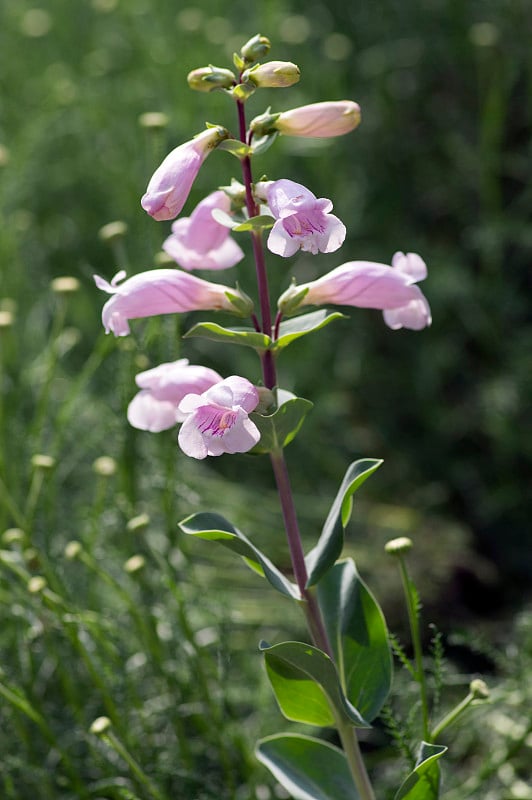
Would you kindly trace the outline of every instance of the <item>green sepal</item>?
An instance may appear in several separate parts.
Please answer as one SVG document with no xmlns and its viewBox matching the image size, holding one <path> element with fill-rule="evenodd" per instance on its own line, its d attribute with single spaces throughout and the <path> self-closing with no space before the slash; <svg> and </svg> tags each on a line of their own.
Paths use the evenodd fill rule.
<svg viewBox="0 0 532 800">
<path fill-rule="evenodd" d="M 237 53 L 233 53 L 233 62 L 236 68 L 240 71 L 241 71 L 246 67 L 246 63 Z"/>
<path fill-rule="evenodd" d="M 391 686 L 392 662 L 387 630 L 383 614 L 378 604 L 358 574 L 352 558 L 335 564 L 323 577 L 317 587 L 319 604 L 344 693 L 363 718 L 371 722 L 378 714 L 388 695 Z"/>
<path fill-rule="evenodd" d="M 331 312 L 326 309 L 322 309 L 311 313 L 292 318 L 281 323 L 279 327 L 279 336 L 273 344 L 272 350 L 277 352 L 283 349 L 297 339 L 322 328 L 335 320 L 345 318 L 345 315 L 339 312 Z"/>
<path fill-rule="evenodd" d="M 420 748 L 416 765 L 414 769 L 407 777 L 396 794 L 394 800 L 438 800 L 440 783 L 440 771 L 438 760 L 449 749 L 444 746 L 422 742 Z"/>
<path fill-rule="evenodd" d="M 242 218 L 239 220 L 221 209 L 214 209 L 211 211 L 211 215 L 216 222 L 221 225 L 230 229 L 233 229 L 243 222 Z"/>
<path fill-rule="evenodd" d="M 249 414 L 249 418 L 254 422 L 261 434 L 261 439 L 251 452 L 266 453 L 279 450 L 285 447 L 294 439 L 301 427 L 305 417 L 313 407 L 313 403 L 303 398 L 297 397 L 291 393 L 284 390 L 277 390 L 278 407 L 273 414 L 263 415 L 253 412 Z"/>
<path fill-rule="evenodd" d="M 233 328 L 226 328 L 215 323 L 209 322 L 203 322 L 195 325 L 183 335 L 183 338 L 197 337 L 207 339 L 215 342 L 235 344 L 250 347 L 260 352 L 267 350 L 271 343 L 271 339 L 266 335 L 256 331 L 252 328 L 237 327 Z"/>
<path fill-rule="evenodd" d="M 187 517 L 179 523 L 180 529 L 185 533 L 201 539 L 218 542 L 243 558 L 246 564 L 256 573 L 266 578 L 271 585 L 279 592 L 293 599 L 300 599 L 300 594 L 298 588 L 286 578 L 264 554 L 249 541 L 245 535 L 236 528 L 221 515 L 209 512 L 201 512 Z"/>
<path fill-rule="evenodd" d="M 382 463 L 380 459 L 361 459 L 352 463 L 348 468 L 324 525 L 317 544 L 305 557 L 308 575 L 307 587 L 316 584 L 325 573 L 334 564 L 341 554 L 344 542 L 344 530 L 351 516 L 354 492 L 364 483 L 367 478 L 375 472 Z"/>
<path fill-rule="evenodd" d="M 239 159 L 242 159 L 252 154 L 252 148 L 240 140 L 232 139 L 224 139 L 217 147 L 217 149 L 227 151 Z"/>
<path fill-rule="evenodd" d="M 275 778 L 285 789 L 294 800 L 357 800 L 361 800 L 353 781 L 345 754 L 338 748 L 317 738 L 293 734 L 277 734 L 258 741 L 255 753 L 258 760 L 269 769 Z"/>
<path fill-rule="evenodd" d="M 257 86 L 254 82 L 250 81 L 246 81 L 237 85 L 230 90 L 229 90 L 232 95 L 235 99 L 239 101 L 244 102 L 257 90 Z"/>
<path fill-rule="evenodd" d="M 343 694 L 335 665 L 327 654 L 317 648 L 301 642 L 293 641 L 270 646 L 261 641 L 260 648 L 264 654 L 268 676 L 281 711 L 287 719 L 312 725 L 334 727 L 338 718 L 343 719 L 355 726 L 366 728 L 371 727 L 362 717 Z"/>
<path fill-rule="evenodd" d="M 250 231 L 268 229 L 274 226 L 276 219 L 268 215 L 258 215 L 250 218 L 244 222 L 236 225 L 233 229 L 235 232 Z"/>
<path fill-rule="evenodd" d="M 263 135 L 253 139 L 251 143 L 251 147 L 254 155 L 262 154 L 268 150 L 272 145 L 276 139 L 279 134 L 277 130 L 275 132 Z"/>
</svg>

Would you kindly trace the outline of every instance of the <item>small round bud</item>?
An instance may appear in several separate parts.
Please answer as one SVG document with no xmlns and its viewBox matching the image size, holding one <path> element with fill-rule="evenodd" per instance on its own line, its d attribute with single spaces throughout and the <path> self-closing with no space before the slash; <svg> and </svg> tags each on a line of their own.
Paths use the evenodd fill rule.
<svg viewBox="0 0 532 800">
<path fill-rule="evenodd" d="M 8 328 L 13 324 L 14 320 L 14 316 L 12 312 L 8 310 L 0 310 L 0 328 Z"/>
<path fill-rule="evenodd" d="M 208 67 L 204 67 L 193 70 L 187 75 L 187 81 L 190 88 L 196 91 L 203 92 L 210 92 L 217 89 L 229 89 L 236 84 L 236 76 L 230 70 L 209 65 Z"/>
<path fill-rule="evenodd" d="M 40 568 L 41 564 L 38 551 L 34 548 L 30 547 L 24 550 L 23 555 L 26 565 L 32 570 L 36 570 Z"/>
<path fill-rule="evenodd" d="M 4 167 L 5 166 L 9 163 L 10 157 L 10 153 L 7 147 L 3 146 L 5 145 L 0 144 L 0 167 Z"/>
<path fill-rule="evenodd" d="M 150 522 L 150 518 L 148 514 L 144 513 L 130 519 L 127 523 L 126 527 L 128 531 L 134 533 L 144 529 L 148 526 Z"/>
<path fill-rule="evenodd" d="M 396 556 L 400 556 L 405 554 L 409 552 L 413 547 L 413 543 L 411 539 L 407 537 L 398 537 L 386 543 L 385 548 L 385 552 L 391 555 Z"/>
<path fill-rule="evenodd" d="M 284 315 L 288 316 L 294 313 L 299 307 L 304 298 L 308 292 L 308 288 L 300 288 L 294 281 L 289 288 L 278 298 L 278 310 Z"/>
<path fill-rule="evenodd" d="M 247 63 L 252 63 L 265 57 L 270 52 L 271 44 L 267 37 L 257 34 L 248 41 L 241 49 L 240 54 L 243 60 Z"/>
<path fill-rule="evenodd" d="M 111 721 L 107 716 L 102 716 L 95 719 L 91 725 L 89 731 L 93 734 L 99 736 L 105 733 L 108 729 L 112 727 Z"/>
<path fill-rule="evenodd" d="M 3 532 L 2 537 L 3 542 L 8 545 L 13 544 L 24 542 L 25 538 L 25 534 L 23 530 L 19 528 L 8 528 Z"/>
<path fill-rule="evenodd" d="M 58 277 L 52 280 L 51 285 L 52 291 L 58 294 L 68 294 L 77 292 L 80 288 L 80 282 L 76 277 L 70 276 L 61 276 L 63 277 Z"/>
<path fill-rule="evenodd" d="M 94 472 L 98 475 L 105 477 L 109 477 L 115 474 L 117 470 L 117 465 L 116 461 L 112 457 L 106 456 L 101 456 L 96 459 L 93 463 L 92 467 Z"/>
<path fill-rule="evenodd" d="M 267 88 L 285 88 L 293 85 L 299 81 L 300 77 L 300 72 L 299 67 L 291 62 L 273 61 L 257 65 L 245 71 L 242 76 L 242 81 L 246 82 L 248 81 L 254 84 L 258 87 Z"/>
<path fill-rule="evenodd" d="M 145 112 L 139 116 L 139 125 L 145 129 L 154 130 L 161 130 L 167 127 L 169 122 L 168 116 L 162 112 Z"/>
<path fill-rule="evenodd" d="M 82 546 L 80 542 L 76 540 L 72 540 L 65 545 L 64 553 L 65 557 L 69 560 L 73 560 L 78 557 L 82 550 Z"/>
<path fill-rule="evenodd" d="M 34 576 L 29 579 L 27 586 L 28 590 L 31 594 L 36 594 L 42 592 L 46 588 L 47 584 L 46 579 L 42 576 Z"/>
<path fill-rule="evenodd" d="M 486 683 L 481 679 L 475 679 L 471 681 L 469 688 L 471 694 L 473 695 L 474 699 L 484 700 L 490 697 L 490 691 Z"/>
<path fill-rule="evenodd" d="M 99 230 L 98 235 L 101 241 L 108 243 L 112 243 L 114 241 L 122 239 L 126 234 L 128 230 L 128 227 L 126 223 L 122 221 L 114 221 L 105 225 Z"/>
<path fill-rule="evenodd" d="M 54 467 L 56 462 L 54 458 L 50 456 L 43 454 L 36 454 L 32 456 L 31 461 L 32 467 L 36 469 L 49 470 Z"/>
<path fill-rule="evenodd" d="M 138 572 L 144 568 L 145 564 L 145 557 L 139 554 L 131 557 L 124 563 L 124 569 L 127 573 L 132 574 Z"/>
<path fill-rule="evenodd" d="M 164 251 L 159 251 L 155 256 L 154 260 L 156 265 L 160 267 L 165 267 L 170 266 L 175 267 L 176 263 L 174 259 Z"/>
</svg>

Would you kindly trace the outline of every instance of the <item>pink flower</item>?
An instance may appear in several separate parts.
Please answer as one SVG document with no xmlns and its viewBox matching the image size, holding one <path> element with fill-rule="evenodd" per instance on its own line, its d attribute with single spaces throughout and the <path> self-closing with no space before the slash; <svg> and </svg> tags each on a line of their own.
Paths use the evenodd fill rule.
<svg viewBox="0 0 532 800">
<path fill-rule="evenodd" d="M 146 192 L 142 198 L 141 204 L 148 214 L 159 221 L 173 219 L 179 214 L 185 203 L 192 185 L 203 162 L 212 149 L 228 136 L 224 128 L 214 127 L 205 130 L 192 139 L 172 150 L 155 172 L 149 182 Z"/>
<path fill-rule="evenodd" d="M 105 304 L 102 311 L 102 321 L 107 334 L 111 331 L 115 336 L 126 336 L 130 331 L 128 320 L 164 314 L 201 310 L 215 310 L 222 309 L 234 311 L 235 307 L 229 298 L 228 293 L 234 298 L 239 293 L 223 285 L 205 281 L 176 269 L 156 269 L 137 274 L 117 285 L 127 274 L 121 270 L 110 283 L 98 276 L 93 277 L 99 288 L 113 295 Z"/>
<path fill-rule="evenodd" d="M 373 262 L 361 261 L 347 262 L 318 279 L 309 283 L 290 287 L 279 300 L 279 307 L 292 311 L 303 305 L 319 305 L 328 303 L 383 310 L 386 324 L 393 329 L 405 328 L 419 330 L 431 324 L 431 314 L 429 304 L 415 282 L 425 278 L 427 273 L 426 265 L 417 254 L 410 253 L 406 255 L 399 252 L 394 255 L 391 266 Z"/>
<path fill-rule="evenodd" d="M 189 394 L 181 402 L 178 409 L 186 418 L 180 430 L 178 439 L 181 449 L 188 455 L 197 459 L 203 459 L 207 456 L 218 456 L 224 453 L 240 453 L 247 452 L 255 446 L 260 438 L 259 430 L 247 415 L 256 408 L 259 402 L 259 392 L 248 380 L 238 376 L 231 376 L 201 394 Z"/>
<path fill-rule="evenodd" d="M 335 216 L 329 213 L 333 206 L 331 201 L 325 198 L 317 199 L 314 194 L 303 186 L 290 180 L 283 179 L 269 183 L 266 192 L 269 207 L 273 215 L 277 220 L 270 233 L 267 244 L 270 251 L 284 257 L 292 256 L 300 249 L 316 254 L 320 252 L 333 252 L 339 248 L 345 239 L 346 229 L 342 222 Z"/>
<path fill-rule="evenodd" d="M 199 365 L 190 365 L 188 359 L 180 359 L 174 362 L 161 364 L 156 367 L 138 374 L 135 379 L 140 389 L 128 406 L 127 417 L 131 425 L 136 428 L 153 432 L 158 432 L 173 427 L 177 422 L 181 422 L 186 417 L 177 410 L 181 400 L 190 393 L 201 393 L 222 380 L 221 376 L 213 370 Z"/>
<path fill-rule="evenodd" d="M 194 210 L 189 218 L 182 217 L 172 224 L 172 235 L 165 240 L 163 248 L 180 266 L 187 270 L 200 269 L 218 270 L 232 267 L 244 257 L 244 253 L 237 243 L 230 237 L 230 229 L 216 221 L 211 214 L 214 209 L 220 209 L 226 213 L 230 213 L 231 201 L 223 191 L 215 191 L 202 200 Z"/>
<path fill-rule="evenodd" d="M 360 108 L 358 104 L 352 101 L 345 100 L 343 101 L 329 101 L 310 104 L 286 111 L 281 113 L 273 125 L 281 134 L 303 137 L 315 137 L 326 138 L 346 134 L 356 128 L 360 122 Z"/>
</svg>

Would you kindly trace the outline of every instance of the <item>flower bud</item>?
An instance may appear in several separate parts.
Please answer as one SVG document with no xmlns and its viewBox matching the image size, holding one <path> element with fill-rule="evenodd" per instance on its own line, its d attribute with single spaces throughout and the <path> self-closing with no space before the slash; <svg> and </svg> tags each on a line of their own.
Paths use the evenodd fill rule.
<svg viewBox="0 0 532 800">
<path fill-rule="evenodd" d="M 148 514 L 144 513 L 131 518 L 127 523 L 126 528 L 129 532 L 138 532 L 146 528 L 150 523 L 150 518 Z"/>
<path fill-rule="evenodd" d="M 124 569 L 127 573 L 132 574 L 138 572 L 144 568 L 145 564 L 145 559 L 143 555 L 138 554 L 131 557 L 126 561 L 124 565 Z"/>
<path fill-rule="evenodd" d="M 248 41 L 241 49 L 240 54 L 243 60 L 247 63 L 252 63 L 261 59 L 269 53 L 271 47 L 271 43 L 267 37 L 257 34 Z"/>
<path fill-rule="evenodd" d="M 279 297 L 278 304 L 278 309 L 283 315 L 288 316 L 293 314 L 301 304 L 305 296 L 308 292 L 308 288 L 301 289 L 294 280 L 290 287 Z"/>
<path fill-rule="evenodd" d="M 217 89 L 230 89 L 236 82 L 236 77 L 230 70 L 209 65 L 208 67 L 204 67 L 193 70 L 188 74 L 187 79 L 189 87 L 193 90 L 201 92 L 210 92 Z"/>
<path fill-rule="evenodd" d="M 280 113 L 275 123 L 274 128 L 281 133 L 287 135 L 311 138 L 313 137 L 326 138 L 347 134 L 356 128 L 360 122 L 360 107 L 356 102 L 344 100 L 346 101 L 329 101 L 311 104 Z"/>
<path fill-rule="evenodd" d="M 107 456 L 101 456 L 96 458 L 92 466 L 94 473 L 103 477 L 109 477 L 115 474 L 117 470 L 117 463 L 114 458 Z"/>
<path fill-rule="evenodd" d="M 97 735 L 101 735 L 107 732 L 108 729 L 112 727 L 111 721 L 108 717 L 102 716 L 94 720 L 90 727 L 90 733 Z"/>
<path fill-rule="evenodd" d="M 139 116 L 139 125 L 148 130 L 161 130 L 167 127 L 169 122 L 168 115 L 163 112 L 145 112 Z"/>
<path fill-rule="evenodd" d="M 74 560 L 79 556 L 82 551 L 82 546 L 80 542 L 76 540 L 71 540 L 66 544 L 64 551 L 65 558 L 68 560 Z"/>
<path fill-rule="evenodd" d="M 484 700 L 488 699 L 490 695 L 490 691 L 486 683 L 481 679 L 473 679 L 470 684 L 469 689 L 474 698 L 478 700 Z"/>
<path fill-rule="evenodd" d="M 413 543 L 411 539 L 407 537 L 399 537 L 387 542 L 385 546 L 385 552 L 393 556 L 402 556 L 409 552 L 413 548 Z"/>
<path fill-rule="evenodd" d="M 36 454 L 32 456 L 31 461 L 32 467 L 36 469 L 48 470 L 52 469 L 55 465 L 55 460 L 53 457 L 43 454 Z"/>
<path fill-rule="evenodd" d="M 283 88 L 288 87 L 298 82 L 300 78 L 300 71 L 298 66 L 290 62 L 272 61 L 257 65 L 245 71 L 241 77 L 244 82 L 248 81 L 254 83 L 257 87 L 270 88 Z"/>
<path fill-rule="evenodd" d="M 106 224 L 99 230 L 98 235 L 101 241 L 108 243 L 112 243 L 121 239 L 126 235 L 128 228 L 127 224 L 122 221 L 118 220 Z"/>
<path fill-rule="evenodd" d="M 51 285 L 52 291 L 57 294 L 68 294 L 77 292 L 80 288 L 80 282 L 75 276 L 61 276 L 52 280 Z"/>
<path fill-rule="evenodd" d="M 10 328 L 14 321 L 14 315 L 11 311 L 7 310 L 0 309 L 0 328 Z"/>
<path fill-rule="evenodd" d="M 37 594 L 41 592 L 46 588 L 47 584 L 46 580 L 43 576 L 37 575 L 31 577 L 27 585 L 28 591 L 32 594 Z"/>
<path fill-rule="evenodd" d="M 281 115 L 280 113 L 275 113 L 273 114 L 268 111 L 250 121 L 250 130 L 256 138 L 277 133 L 276 123 Z"/>
</svg>

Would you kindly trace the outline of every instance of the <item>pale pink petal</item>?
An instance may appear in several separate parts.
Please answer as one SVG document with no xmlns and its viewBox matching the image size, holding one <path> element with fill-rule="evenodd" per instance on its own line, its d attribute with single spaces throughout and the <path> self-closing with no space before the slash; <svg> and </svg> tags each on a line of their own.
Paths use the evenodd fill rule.
<svg viewBox="0 0 532 800">
<path fill-rule="evenodd" d="M 196 459 L 202 460 L 207 457 L 208 451 L 207 446 L 201 433 L 196 427 L 193 416 L 189 416 L 184 422 L 180 429 L 178 436 L 178 442 L 180 447 L 185 454 Z"/>
<path fill-rule="evenodd" d="M 127 412 L 127 417 L 130 424 L 136 428 L 152 432 L 159 432 L 173 427 L 177 423 L 176 407 L 175 403 L 157 399 L 147 390 L 143 390 L 137 394 L 129 404 Z"/>
<path fill-rule="evenodd" d="M 334 252 L 342 246 L 346 236 L 346 226 L 334 215 L 327 213 L 325 229 L 322 234 L 316 233 L 319 252 L 328 253 Z"/>
<path fill-rule="evenodd" d="M 285 257 L 289 257 L 295 254 L 300 248 L 300 244 L 298 240 L 290 236 L 285 229 L 282 220 L 278 220 L 271 229 L 267 242 L 267 248 L 273 253 Z"/>
<path fill-rule="evenodd" d="M 222 382 L 232 390 L 232 407 L 240 406 L 247 412 L 253 411 L 259 403 L 259 395 L 256 387 L 247 380 L 239 376 L 230 376 Z"/>
<path fill-rule="evenodd" d="M 392 267 L 399 270 L 412 278 L 413 282 L 418 282 L 425 279 L 427 276 L 427 268 L 425 263 L 421 257 L 415 253 L 409 253 L 405 254 L 399 251 L 394 254 L 392 261 Z"/>
<path fill-rule="evenodd" d="M 408 304 L 399 308 L 387 310 L 383 311 L 384 321 L 391 329 L 396 330 L 401 328 L 405 328 L 413 330 L 420 330 L 431 325 L 432 319 L 429 304 L 420 291 L 420 297 L 413 300 Z"/>
</svg>

